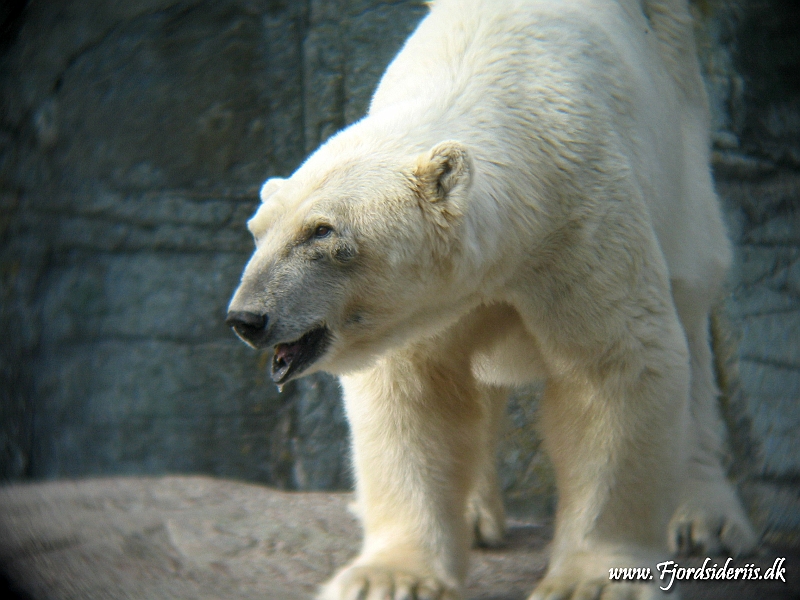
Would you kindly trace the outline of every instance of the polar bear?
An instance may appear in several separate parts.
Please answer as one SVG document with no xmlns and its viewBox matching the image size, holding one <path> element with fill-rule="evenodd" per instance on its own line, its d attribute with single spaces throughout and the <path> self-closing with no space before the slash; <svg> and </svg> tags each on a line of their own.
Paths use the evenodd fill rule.
<svg viewBox="0 0 800 600">
<path fill-rule="evenodd" d="M 757 539 L 720 464 L 720 438 L 708 331 L 710 307 L 721 287 L 731 256 L 709 170 L 708 111 L 685 0 L 438 0 L 381 79 L 366 117 L 329 139 L 288 180 L 269 179 L 261 191 L 262 203 L 248 224 L 257 245 L 229 307 L 228 323 L 250 346 L 275 349 L 270 372 L 277 385 L 321 369 L 340 376 L 351 431 L 357 505 L 365 533 L 361 553 L 321 588 L 321 599 L 370 598 L 462 598 L 470 542 L 496 543 L 503 534 L 503 511 L 495 470 L 495 443 L 508 387 L 540 379 L 547 381 L 540 409 L 545 446 L 554 464 L 559 496 L 549 570 L 530 598 L 643 598 L 655 592 L 654 584 L 609 584 L 610 567 L 654 566 L 670 549 L 748 552 Z"/>
</svg>

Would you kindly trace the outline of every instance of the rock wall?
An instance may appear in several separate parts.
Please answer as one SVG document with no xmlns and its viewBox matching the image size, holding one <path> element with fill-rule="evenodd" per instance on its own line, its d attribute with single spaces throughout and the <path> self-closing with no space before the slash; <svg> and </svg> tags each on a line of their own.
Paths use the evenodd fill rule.
<svg viewBox="0 0 800 600">
<path fill-rule="evenodd" d="M 729 431 L 731 472 L 736 478 L 758 524 L 766 530 L 767 539 L 800 541 L 800 445 L 800 235 L 800 26 L 800 7 L 797 3 L 774 0 L 751 0 L 734 2 L 698 2 L 700 56 L 706 72 L 716 126 L 714 164 L 718 191 L 723 201 L 736 254 L 728 298 L 724 300 L 722 324 L 718 319 L 716 334 L 720 357 L 729 356 L 727 364 L 720 363 L 720 377 L 724 390 L 722 408 Z"/>
<path fill-rule="evenodd" d="M 67 477 L 116 473 L 196 472 L 250 480 L 293 489 L 331 489 L 348 487 L 347 430 L 335 381 L 325 376 L 305 378 L 277 392 L 264 373 L 268 355 L 251 351 L 234 339 L 222 322 L 229 297 L 252 247 L 243 224 L 256 205 L 258 185 L 268 176 L 289 174 L 322 140 L 363 114 L 378 77 L 425 11 L 421 2 L 190 0 L 87 1 L 37 0 L 7 3 L 0 13 L 0 396 L 0 476 L 6 479 Z M 724 319 L 717 319 L 724 412 L 730 430 L 731 466 L 759 521 L 776 537 L 800 530 L 800 445 L 800 221 L 800 15 L 793 3 L 776 0 L 699 0 L 694 4 L 700 53 L 714 110 L 715 170 L 738 252 Z M 501 450 L 503 479 L 510 501 L 552 510 L 552 478 L 535 433 L 535 389 L 512 398 L 507 437 Z"/>
<path fill-rule="evenodd" d="M 321 377 L 294 384 L 281 395 L 264 378 L 265 357 L 246 350 L 222 323 L 227 302 L 253 244 L 243 226 L 257 203 L 257 188 L 267 176 L 292 172 L 312 146 L 366 108 L 370 86 L 421 14 L 421 7 L 295 2 L 91 2 L 31 1 L 10 25 L 0 68 L 2 162 L 0 176 L 2 307 L 2 472 L 5 477 L 60 477 L 112 472 L 205 472 L 302 488 L 347 487 L 346 426 L 332 380 Z M 375 49 L 370 34 L 378 37 L 383 54 Z M 366 57 L 378 63 L 368 72 Z"/>
</svg>

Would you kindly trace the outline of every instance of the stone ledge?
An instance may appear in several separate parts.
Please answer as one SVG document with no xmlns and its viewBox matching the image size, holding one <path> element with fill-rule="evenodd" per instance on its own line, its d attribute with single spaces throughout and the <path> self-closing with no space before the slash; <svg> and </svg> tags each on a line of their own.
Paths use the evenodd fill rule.
<svg viewBox="0 0 800 600">
<path fill-rule="evenodd" d="M 342 493 L 289 493 L 248 484 L 201 477 L 173 476 L 160 478 L 114 478 L 15 485 L 0 488 L 0 562 L 15 583 L 35 600 L 154 599 L 252 599 L 299 600 L 313 597 L 314 588 L 357 551 L 360 533 L 356 520 L 346 511 L 350 496 Z M 500 550 L 473 550 L 467 597 L 471 600 L 523 600 L 545 571 L 551 527 L 521 518 L 510 522 L 508 541 Z M 786 556 L 787 584 L 744 585 L 740 582 L 700 582 L 683 586 L 684 600 L 721 600 L 725 598 L 786 600 L 800 596 L 800 554 L 766 550 L 754 562 L 766 569 L 777 556 Z"/>
</svg>

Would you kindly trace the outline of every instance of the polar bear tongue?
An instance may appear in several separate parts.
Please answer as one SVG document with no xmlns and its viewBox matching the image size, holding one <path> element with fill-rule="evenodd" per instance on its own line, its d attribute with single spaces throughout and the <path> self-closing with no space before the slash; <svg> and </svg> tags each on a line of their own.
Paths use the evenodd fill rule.
<svg viewBox="0 0 800 600">
<path fill-rule="evenodd" d="M 280 344 L 275 347 L 275 351 L 273 359 L 272 372 L 273 379 L 282 379 L 288 372 L 291 368 L 292 364 L 300 354 L 302 349 L 302 343 L 300 341 L 290 344 Z"/>
<path fill-rule="evenodd" d="M 329 342 L 329 330 L 322 325 L 309 331 L 296 341 L 276 345 L 273 356 L 271 377 L 275 383 L 281 385 L 289 380 L 294 375 L 299 375 L 302 371 L 313 363 L 324 354 Z"/>
</svg>

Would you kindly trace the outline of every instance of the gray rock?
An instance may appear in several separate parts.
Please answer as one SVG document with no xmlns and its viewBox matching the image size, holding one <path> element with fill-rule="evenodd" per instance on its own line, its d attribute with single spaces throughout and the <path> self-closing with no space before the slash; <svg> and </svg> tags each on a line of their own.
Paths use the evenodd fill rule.
<svg viewBox="0 0 800 600">
<path fill-rule="evenodd" d="M 358 552 L 360 532 L 355 519 L 347 512 L 348 494 L 282 492 L 245 484 L 202 477 L 169 477 L 165 478 L 108 479 L 0 487 L 0 564 L 14 582 L 36 600 L 103 600 L 155 598 L 210 600 L 218 598 L 288 600 L 311 599 L 317 586 Z M 472 551 L 466 593 L 469 600 L 522 600 L 544 574 L 552 529 L 548 522 L 520 518 L 510 519 L 507 539 L 502 548 Z M 759 599 L 787 600 L 798 596 L 800 588 L 792 574 L 800 556 L 768 548 L 762 557 L 746 559 L 765 571 L 777 557 L 785 556 L 787 582 L 691 581 L 681 589 L 686 600 Z M 699 566 L 702 561 L 685 559 L 680 565 Z"/>
</svg>

